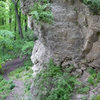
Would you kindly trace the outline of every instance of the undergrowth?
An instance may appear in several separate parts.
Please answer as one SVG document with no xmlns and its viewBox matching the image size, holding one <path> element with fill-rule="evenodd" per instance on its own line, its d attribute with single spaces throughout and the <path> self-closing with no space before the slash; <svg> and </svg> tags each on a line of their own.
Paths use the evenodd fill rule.
<svg viewBox="0 0 100 100">
<path fill-rule="evenodd" d="M 43 1 L 39 0 L 38 2 L 34 3 L 33 9 L 32 7 L 30 11 L 30 15 L 32 15 L 33 19 L 34 19 L 38 22 L 42 22 L 40 21 L 47 23 L 51 23 L 53 19 L 53 15 L 51 11 L 50 6 L 49 0 L 41 0 Z"/>
<path fill-rule="evenodd" d="M 46 64 L 46 66 L 39 74 L 38 73 L 36 78 L 35 81 L 35 87 L 38 87 L 39 91 L 38 89 L 37 95 L 40 100 L 70 100 L 70 99 L 73 94 L 74 87 L 77 81 L 75 76 L 72 76 L 67 70 L 67 68 L 65 72 L 63 72 L 60 66 L 56 66 L 53 61 L 54 60 L 50 60 L 49 64 Z"/>
<path fill-rule="evenodd" d="M 90 77 L 88 79 L 88 83 L 94 86 L 97 86 L 100 81 L 100 72 L 97 72 L 96 69 L 90 68 L 88 70 L 89 74 L 90 72 Z"/>
<path fill-rule="evenodd" d="M 100 14 L 100 0 L 83 0 L 83 1 L 87 6 L 88 4 L 88 7 L 92 10 L 94 14 Z"/>
<path fill-rule="evenodd" d="M 18 35 L 15 35 L 17 34 L 6 30 L 0 30 L 0 62 L 1 64 L 7 62 L 9 60 L 11 60 L 21 56 L 27 55 L 31 55 L 32 50 L 34 45 L 34 42 L 33 39 L 34 41 L 33 37 L 34 39 L 33 31 L 29 29 L 28 28 L 27 35 L 25 35 L 23 40 L 21 39 L 20 38 Z"/>
<path fill-rule="evenodd" d="M 24 65 L 9 73 L 9 78 L 13 80 L 19 79 L 20 80 L 24 80 L 22 81 L 30 79 L 32 76 L 32 72 L 33 74 L 32 70 L 31 66 L 32 68 L 32 62 L 30 60 L 26 60 L 28 61 L 25 61 Z"/>
<path fill-rule="evenodd" d="M 12 80 L 5 80 L 1 74 L 0 77 L 0 100 L 5 100 L 5 98 L 9 95 L 11 91 L 15 86 L 15 85 Z"/>
<path fill-rule="evenodd" d="M 28 100 L 32 100 L 31 97 L 31 91 L 30 90 L 32 82 L 32 76 L 33 72 L 31 66 L 32 68 L 32 62 L 28 59 L 29 60 L 25 61 L 24 65 L 21 67 L 20 67 L 13 71 L 8 74 L 10 75 L 8 75 L 10 79 L 15 80 L 19 80 L 24 82 L 24 94 L 27 95 L 28 99 Z M 23 98 L 24 98 L 24 97 L 23 96 Z M 16 100 L 17 100 L 17 99 L 16 98 Z"/>
</svg>

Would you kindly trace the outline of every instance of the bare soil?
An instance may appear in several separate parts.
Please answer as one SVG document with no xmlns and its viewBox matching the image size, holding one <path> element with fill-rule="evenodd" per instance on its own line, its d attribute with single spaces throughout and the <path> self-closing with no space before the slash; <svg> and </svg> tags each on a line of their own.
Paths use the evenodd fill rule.
<svg viewBox="0 0 100 100">
<path fill-rule="evenodd" d="M 25 98 L 24 88 L 25 90 L 24 82 L 21 80 L 13 80 L 14 84 L 15 84 L 15 88 L 12 90 L 10 94 L 5 100 L 26 100 L 24 99 L 28 97 L 26 96 Z M 3 75 L 6 80 L 9 80 L 8 75 L 10 72 L 15 70 L 23 65 L 25 60 L 26 60 L 27 57 L 26 56 L 22 58 L 17 58 L 11 61 L 9 61 L 2 65 L 4 73 Z"/>
<path fill-rule="evenodd" d="M 6 80 L 8 80 L 8 76 L 7 75 L 12 71 L 13 71 L 18 68 L 22 66 L 23 65 L 26 58 L 26 56 L 25 56 L 21 58 L 19 57 L 13 60 L 9 61 L 4 64 L 2 64 L 3 71 L 4 71 L 3 75 Z"/>
</svg>

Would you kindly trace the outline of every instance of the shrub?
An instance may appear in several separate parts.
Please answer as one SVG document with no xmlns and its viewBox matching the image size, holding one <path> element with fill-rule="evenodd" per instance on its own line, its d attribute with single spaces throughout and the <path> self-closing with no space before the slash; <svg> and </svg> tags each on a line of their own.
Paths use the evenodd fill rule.
<svg viewBox="0 0 100 100">
<path fill-rule="evenodd" d="M 8 49 L 8 50 L 13 48 L 13 38 L 14 36 L 12 32 L 5 30 L 0 30 L 0 48 L 2 48 L 4 52 L 5 48 Z"/>
<path fill-rule="evenodd" d="M 80 88 L 76 91 L 79 93 L 83 93 L 82 94 L 90 92 L 89 91 L 90 87 L 89 86 L 85 86 L 87 87 Z"/>
<path fill-rule="evenodd" d="M 33 41 L 28 41 L 30 42 L 25 42 L 25 44 L 23 45 L 21 50 L 23 55 L 30 55 L 32 51 L 34 43 Z"/>
<path fill-rule="evenodd" d="M 10 81 L 5 80 L 1 74 L 0 77 L 0 100 L 5 100 L 8 95 L 9 95 L 11 91 L 15 86 L 13 82 L 14 81 L 8 80 Z"/>
<path fill-rule="evenodd" d="M 84 3 L 89 6 L 90 9 L 92 10 L 94 14 L 100 14 L 100 0 L 83 0 Z"/>
<path fill-rule="evenodd" d="M 74 87 L 76 83 L 76 79 L 75 77 L 70 75 L 70 73 L 66 72 L 62 72 L 61 68 L 60 66 L 56 66 L 52 60 L 50 60 L 49 64 L 47 64 L 45 69 L 43 70 L 38 74 L 37 75 L 36 79 L 35 80 L 35 86 L 39 88 L 38 93 L 37 91 L 38 97 L 42 100 L 70 100 L 71 97 L 74 89 Z"/>
<path fill-rule="evenodd" d="M 93 85 L 95 84 L 95 81 L 93 77 L 91 75 L 88 79 L 88 82 Z"/>
<path fill-rule="evenodd" d="M 38 23 L 40 21 L 50 23 L 52 22 L 53 16 L 51 10 L 49 9 L 49 5 L 50 5 L 48 1 L 49 0 L 45 0 L 41 1 L 43 2 L 42 4 L 40 0 L 40 2 L 34 3 L 34 7 L 31 9 L 30 14 L 31 15 L 33 16 L 33 20 L 34 18 Z"/>
</svg>

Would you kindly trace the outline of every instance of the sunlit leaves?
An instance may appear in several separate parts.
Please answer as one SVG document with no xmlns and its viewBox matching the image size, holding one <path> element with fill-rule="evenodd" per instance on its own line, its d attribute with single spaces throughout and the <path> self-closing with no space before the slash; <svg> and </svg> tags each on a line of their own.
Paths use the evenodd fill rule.
<svg viewBox="0 0 100 100">
<path fill-rule="evenodd" d="M 7 3 L 3 1 L 0 1 L 0 17 L 4 17 L 8 15 L 8 13 L 9 7 Z"/>
</svg>

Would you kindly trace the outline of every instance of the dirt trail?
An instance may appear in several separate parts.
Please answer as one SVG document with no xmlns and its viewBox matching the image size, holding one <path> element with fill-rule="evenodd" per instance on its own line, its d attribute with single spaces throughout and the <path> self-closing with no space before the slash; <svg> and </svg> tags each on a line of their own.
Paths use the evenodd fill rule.
<svg viewBox="0 0 100 100">
<path fill-rule="evenodd" d="M 2 64 L 2 67 L 4 71 L 4 74 L 3 75 L 6 80 L 8 80 L 9 79 L 7 75 L 12 71 L 22 66 L 23 65 L 26 58 L 26 56 L 25 56 L 21 58 L 17 58 L 13 60 L 9 61 L 4 64 Z"/>
<path fill-rule="evenodd" d="M 24 87 L 24 82 L 21 80 L 13 80 L 14 84 L 15 84 L 15 88 L 12 90 L 10 94 L 5 100 L 28 100 L 27 97 L 24 92 L 25 86 Z M 25 60 L 26 60 L 26 57 L 21 58 L 23 59 L 19 58 L 15 59 L 11 61 L 9 61 L 2 65 L 4 72 L 4 73 L 3 77 L 7 80 L 9 80 L 8 75 L 11 71 L 15 70 L 23 65 Z"/>
<path fill-rule="evenodd" d="M 23 82 L 20 80 L 15 80 L 13 81 L 15 85 L 15 87 L 10 94 L 5 100 L 24 100 L 24 82 Z"/>
</svg>

